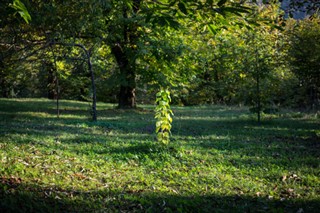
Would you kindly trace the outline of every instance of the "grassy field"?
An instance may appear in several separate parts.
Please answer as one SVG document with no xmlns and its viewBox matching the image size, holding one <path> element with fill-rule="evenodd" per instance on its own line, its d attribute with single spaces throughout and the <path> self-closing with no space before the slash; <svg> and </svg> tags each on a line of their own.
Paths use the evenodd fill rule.
<svg viewBox="0 0 320 213">
<path fill-rule="evenodd" d="M 169 147 L 162 147 L 155 141 L 153 111 L 152 106 L 143 106 L 139 109 L 126 111 L 114 109 L 114 105 L 98 103 L 98 123 L 89 122 L 88 103 L 69 101 L 61 101 L 61 115 L 59 119 L 55 116 L 55 102 L 44 99 L 0 99 L 0 212 L 7 212 L 295 212 L 320 212 L 320 115 L 286 111 L 273 115 L 263 115 L 263 123 L 259 126 L 246 108 L 220 106 L 186 107 L 172 107 L 175 114 L 173 123 L 172 138 Z"/>
</svg>

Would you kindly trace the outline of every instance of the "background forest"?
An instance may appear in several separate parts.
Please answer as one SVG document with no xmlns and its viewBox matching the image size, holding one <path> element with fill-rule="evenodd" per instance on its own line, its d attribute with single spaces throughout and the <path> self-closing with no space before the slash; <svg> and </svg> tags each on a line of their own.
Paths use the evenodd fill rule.
<svg viewBox="0 0 320 213">
<path fill-rule="evenodd" d="M 11 0 L 5 0 L 0 2 L 0 96 L 5 98 L 12 97 L 22 98 L 31 97 L 42 97 L 90 101 L 93 95 L 101 102 L 118 103 L 119 108 L 132 108 L 141 103 L 154 103 L 156 92 L 161 88 L 170 88 L 173 104 L 184 105 L 211 104 L 246 105 L 266 111 L 275 110 L 279 107 L 290 107 L 309 110 L 319 108 L 320 60 L 320 19 L 315 12 L 319 5 L 316 1 L 307 2 L 307 7 L 285 1 L 288 9 L 280 8 L 285 5 L 275 1 L 238 1 L 153 1 L 95 1 L 33 1 L 23 1 L 32 18 L 27 24 L 10 5 Z M 302 9 L 305 9 L 303 19 L 296 20 L 289 17 Z"/>
</svg>

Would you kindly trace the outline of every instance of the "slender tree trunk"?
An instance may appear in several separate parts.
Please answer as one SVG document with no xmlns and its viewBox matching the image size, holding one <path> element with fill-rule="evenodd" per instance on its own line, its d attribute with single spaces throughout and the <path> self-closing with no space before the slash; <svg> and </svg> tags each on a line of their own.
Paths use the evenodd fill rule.
<svg viewBox="0 0 320 213">
<path fill-rule="evenodd" d="M 261 101 L 260 86 L 260 79 L 259 72 L 257 69 L 256 73 L 257 72 L 256 82 L 257 98 L 257 118 L 259 125 L 261 122 Z"/>
<path fill-rule="evenodd" d="M 59 119 L 60 115 L 60 105 L 59 101 L 60 95 L 60 91 L 59 80 L 57 70 L 56 73 L 56 104 L 57 116 Z"/>
<path fill-rule="evenodd" d="M 262 112 L 261 105 L 261 99 L 260 82 L 260 66 L 259 53 L 257 48 L 257 44 L 255 38 L 256 37 L 253 37 L 254 41 L 255 49 L 255 58 L 256 62 L 255 67 L 256 80 L 257 104 L 257 120 L 259 125 L 261 122 L 261 110 Z"/>
<path fill-rule="evenodd" d="M 91 59 L 90 50 L 87 49 L 84 45 L 80 44 L 71 44 L 58 42 L 54 42 L 50 45 L 56 45 L 73 46 L 81 48 L 85 53 L 87 59 L 88 69 L 89 73 L 90 71 L 91 83 L 93 96 L 92 99 L 92 117 L 93 121 L 97 121 L 97 117 L 96 104 L 97 100 L 96 95 L 96 89 L 94 77 L 94 72 L 93 72 Z M 59 114 L 59 103 L 58 105 L 59 96 L 57 96 L 57 110 Z M 59 88 L 58 79 L 57 77 L 58 93 L 59 95 Z M 54 52 L 53 53 L 54 55 Z M 54 58 L 55 60 L 55 57 Z M 55 62 L 56 64 L 56 61 Z"/>
<path fill-rule="evenodd" d="M 47 98 L 52 100 L 55 99 L 55 90 L 54 92 L 55 84 L 55 78 L 54 73 L 53 66 L 49 61 L 48 63 L 44 63 L 46 64 L 44 65 L 46 70 L 47 70 L 48 77 L 47 78 Z"/>
<path fill-rule="evenodd" d="M 92 92 L 93 93 L 92 100 L 92 117 L 93 121 L 97 121 L 97 115 L 96 104 L 97 100 L 96 95 L 96 89 L 94 77 L 94 73 L 92 67 L 91 59 L 89 51 L 85 49 L 83 45 L 82 48 L 86 53 L 87 57 L 88 69 L 90 73 L 91 80 Z"/>
<path fill-rule="evenodd" d="M 53 65 L 55 72 L 55 90 L 56 104 L 56 108 L 57 118 L 61 117 L 60 116 L 60 105 L 59 101 L 60 91 L 59 79 L 57 67 L 57 63 L 55 54 L 54 50 L 52 46 L 52 44 L 50 44 L 50 48 L 52 53 L 53 61 L 54 67 Z"/>
<path fill-rule="evenodd" d="M 88 70 L 90 74 L 91 81 L 92 95 L 92 119 L 93 121 L 97 121 L 97 115 L 96 104 L 97 100 L 96 91 L 95 81 L 94 74 L 92 67 L 91 56 L 90 52 L 84 45 L 80 44 L 74 44 L 72 45 L 80 48 L 85 52 L 87 60 Z"/>
</svg>

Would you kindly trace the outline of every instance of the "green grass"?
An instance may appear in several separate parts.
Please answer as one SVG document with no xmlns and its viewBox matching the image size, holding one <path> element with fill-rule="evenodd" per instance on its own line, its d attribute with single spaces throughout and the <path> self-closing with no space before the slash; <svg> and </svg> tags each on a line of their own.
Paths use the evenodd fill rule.
<svg viewBox="0 0 320 213">
<path fill-rule="evenodd" d="M 137 110 L 116 110 L 113 105 L 98 103 L 98 123 L 89 122 L 88 103 L 72 101 L 61 101 L 61 114 L 59 120 L 55 114 L 55 102 L 42 99 L 0 99 L 0 212 L 296 212 L 318 212 L 320 208 L 320 121 L 318 115 L 293 112 L 280 112 L 276 115 L 263 115 L 263 124 L 257 125 L 254 118 L 246 108 L 219 106 L 187 107 L 174 107 L 173 136 L 169 146 L 163 147 L 155 141 L 153 111 L 153 106 L 144 106 Z"/>
</svg>

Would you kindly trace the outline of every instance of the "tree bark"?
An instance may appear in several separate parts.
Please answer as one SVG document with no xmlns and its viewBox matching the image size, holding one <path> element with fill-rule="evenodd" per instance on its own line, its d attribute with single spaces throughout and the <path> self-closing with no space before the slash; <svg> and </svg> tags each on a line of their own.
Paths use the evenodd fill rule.
<svg viewBox="0 0 320 213">
<path fill-rule="evenodd" d="M 6 79 L 6 75 L 4 71 L 3 71 L 5 68 L 4 64 L 2 60 L 2 58 L 0 58 L 0 81 L 1 93 L 1 97 L 4 98 L 8 98 L 9 96 L 8 87 L 7 83 L 5 79 Z"/>
<path fill-rule="evenodd" d="M 54 90 L 56 82 L 55 81 L 54 69 L 52 63 L 48 62 L 44 65 L 48 75 L 47 78 L 47 98 L 52 100 L 55 99 L 55 88 Z"/>
<path fill-rule="evenodd" d="M 136 82 L 135 77 L 136 79 L 134 67 L 132 64 L 130 67 L 129 59 L 121 47 L 119 43 L 112 48 L 112 52 L 115 57 L 116 60 L 120 70 L 121 81 L 120 82 L 120 88 L 119 97 L 118 108 L 125 109 L 135 108 L 136 106 L 136 98 L 135 94 Z"/>
<path fill-rule="evenodd" d="M 88 70 L 90 73 L 91 82 L 92 92 L 92 119 L 94 122 L 97 121 L 97 113 L 96 104 L 97 100 L 96 91 L 95 81 L 94 74 L 92 67 L 92 65 L 90 51 L 86 49 L 84 45 L 80 44 L 74 44 L 74 46 L 76 46 L 80 48 L 85 52 L 87 59 Z"/>
<path fill-rule="evenodd" d="M 121 35 L 122 38 L 115 42 L 111 48 L 112 53 L 114 56 L 119 67 L 120 73 L 120 88 L 119 95 L 118 108 L 125 109 L 131 109 L 136 107 L 136 97 L 135 93 L 136 89 L 136 79 L 135 56 L 135 50 L 133 49 L 136 44 L 139 37 L 137 32 L 138 24 L 135 22 L 128 21 L 123 23 Z M 128 14 L 136 15 L 140 9 L 141 0 L 133 0 L 133 3 L 131 11 L 127 6 L 123 6 L 122 15 L 124 19 L 129 19 L 133 17 L 128 17 Z"/>
<path fill-rule="evenodd" d="M 0 78 L 1 78 L 0 82 L 1 88 L 2 93 L 1 91 L 1 97 L 4 98 L 8 98 L 9 96 L 8 88 L 6 87 L 9 85 L 7 85 L 4 77 L 2 75 Z"/>
</svg>

